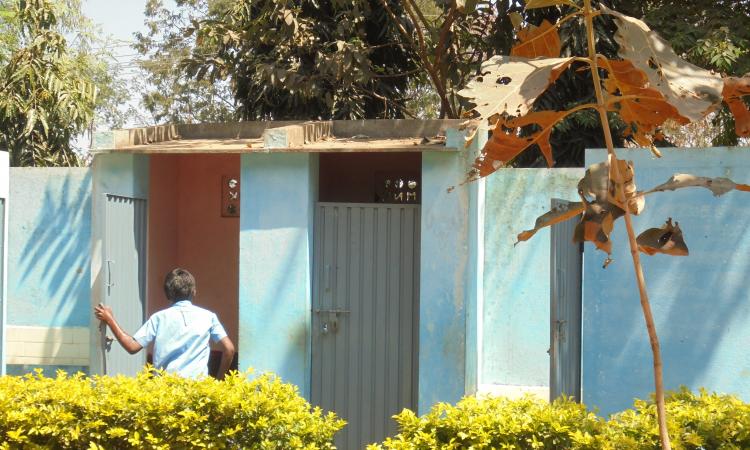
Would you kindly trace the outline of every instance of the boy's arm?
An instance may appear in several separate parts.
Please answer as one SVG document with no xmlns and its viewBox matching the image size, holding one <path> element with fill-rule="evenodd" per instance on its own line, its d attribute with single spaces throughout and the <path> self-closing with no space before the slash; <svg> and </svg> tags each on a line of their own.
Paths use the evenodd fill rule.
<svg viewBox="0 0 750 450">
<path fill-rule="evenodd" d="M 235 353 L 235 348 L 232 342 L 228 336 L 226 336 L 217 342 L 222 352 L 222 356 L 217 375 L 218 380 L 223 380 L 225 375 L 229 369 Z"/>
<path fill-rule="evenodd" d="M 115 337 L 123 348 L 130 354 L 135 354 L 143 348 L 135 339 L 128 334 L 124 332 L 115 319 L 113 315 L 110 307 L 100 304 L 95 307 L 95 316 L 100 320 L 106 323 L 112 331 Z"/>
</svg>

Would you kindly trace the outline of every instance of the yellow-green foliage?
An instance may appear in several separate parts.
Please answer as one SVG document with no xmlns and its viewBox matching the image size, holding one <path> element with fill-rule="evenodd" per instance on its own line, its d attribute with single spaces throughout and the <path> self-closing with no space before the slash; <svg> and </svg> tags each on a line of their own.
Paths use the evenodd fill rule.
<svg viewBox="0 0 750 450">
<path fill-rule="evenodd" d="M 212 379 L 192 380 L 157 372 L 143 372 L 134 378 L 69 376 L 61 372 L 56 378 L 45 378 L 39 373 L 22 377 L 1 377 L 0 385 L 0 448 L 99 449 L 191 449 L 195 448 L 308 449 L 331 449 L 334 435 L 345 423 L 331 414 L 325 415 L 317 408 L 313 408 L 299 395 L 295 386 L 283 383 L 273 376 L 261 376 L 250 381 L 246 374 L 234 374 L 221 381 Z"/>
<path fill-rule="evenodd" d="M 428 414 L 418 418 L 413 412 L 405 410 L 396 417 L 401 433 L 379 445 L 370 446 L 370 450 L 459 449 L 548 449 L 655 450 L 660 449 L 655 405 L 651 402 L 636 401 L 634 409 L 622 412 L 605 421 L 574 402 L 562 399 L 551 403 L 528 397 L 520 400 L 466 398 L 454 406 L 443 404 L 436 405 Z M 701 392 L 695 395 L 684 389 L 667 397 L 670 436 L 673 450 L 689 450 L 750 449 L 750 406 L 735 397 Z"/>
</svg>

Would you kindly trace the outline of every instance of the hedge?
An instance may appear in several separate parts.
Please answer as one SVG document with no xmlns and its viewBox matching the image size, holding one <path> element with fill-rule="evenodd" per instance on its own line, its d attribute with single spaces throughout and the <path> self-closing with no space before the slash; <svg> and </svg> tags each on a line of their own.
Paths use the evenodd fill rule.
<svg viewBox="0 0 750 450">
<path fill-rule="evenodd" d="M 143 372 L 136 377 L 87 377 L 81 374 L 70 376 L 60 371 L 55 378 L 44 377 L 40 372 L 22 377 L 0 377 L 0 448 L 89 449 L 159 449 L 227 448 L 274 449 L 333 449 L 333 435 L 345 425 L 333 413 L 323 414 L 319 408 L 313 408 L 299 395 L 295 386 L 281 382 L 278 378 L 266 375 L 250 380 L 247 374 L 231 374 L 223 382 L 213 379 L 191 380 L 151 370 Z"/>
<path fill-rule="evenodd" d="M 400 433 L 380 444 L 368 446 L 369 450 L 458 449 L 506 449 L 655 450 L 660 449 L 655 404 L 637 399 L 633 408 L 612 416 L 609 420 L 602 419 L 581 405 L 564 398 L 551 403 L 538 399 L 527 397 L 519 400 L 465 398 L 456 405 L 438 404 L 426 415 L 419 417 L 407 409 L 396 416 Z M 711 394 L 704 391 L 694 394 L 683 388 L 678 392 L 670 393 L 667 398 L 668 422 L 673 450 L 707 450 L 750 449 L 750 406 L 734 396 Z"/>
<path fill-rule="evenodd" d="M 284 383 L 270 374 L 249 380 L 248 374 L 232 374 L 224 382 L 211 379 L 189 380 L 151 370 L 141 373 L 136 378 L 69 376 L 61 372 L 54 378 L 44 377 L 40 372 L 22 377 L 0 377 L 0 449 L 191 449 L 196 448 L 231 449 L 333 449 L 333 437 L 345 424 L 333 414 L 324 414 L 300 397 L 295 386 Z M 458 449 L 537 449 L 624 450 L 659 449 L 655 404 L 638 399 L 632 409 L 617 414 L 606 420 L 569 399 L 561 399 L 552 403 L 529 397 L 518 400 L 498 398 L 477 399 L 469 396 L 456 405 L 438 404 L 426 415 L 419 417 L 406 409 L 396 417 L 401 433 L 380 444 L 370 445 L 371 450 Z M 667 396 L 670 435 L 675 450 L 750 449 L 750 406 L 735 397 L 683 389 Z"/>
</svg>

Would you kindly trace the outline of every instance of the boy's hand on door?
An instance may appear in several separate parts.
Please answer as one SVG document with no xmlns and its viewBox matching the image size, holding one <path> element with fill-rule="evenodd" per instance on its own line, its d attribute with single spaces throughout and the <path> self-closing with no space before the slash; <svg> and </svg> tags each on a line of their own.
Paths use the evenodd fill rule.
<svg viewBox="0 0 750 450">
<path fill-rule="evenodd" d="M 98 304 L 94 309 L 94 313 L 97 319 L 106 323 L 111 324 L 114 318 L 111 307 L 102 304 Z"/>
</svg>

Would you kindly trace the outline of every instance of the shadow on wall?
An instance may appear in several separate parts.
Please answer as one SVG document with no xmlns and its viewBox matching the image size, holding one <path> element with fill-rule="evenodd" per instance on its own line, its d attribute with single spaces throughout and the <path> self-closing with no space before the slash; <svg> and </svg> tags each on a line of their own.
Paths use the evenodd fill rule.
<svg viewBox="0 0 750 450">
<path fill-rule="evenodd" d="M 82 168 L 11 168 L 11 200 L 9 256 L 9 292 L 8 325 L 59 327 L 87 327 L 89 323 L 91 220 L 91 170 Z"/>
<path fill-rule="evenodd" d="M 660 227 L 669 216 L 679 222 L 690 250 L 690 257 L 641 256 L 663 356 L 665 387 L 670 390 L 685 385 L 694 390 L 703 387 L 714 391 L 738 394 L 746 401 L 750 400 L 750 360 L 745 349 L 750 336 L 750 304 L 747 293 L 747 275 L 750 268 L 750 234 L 745 226 L 750 219 L 750 197 L 740 192 L 731 192 L 717 199 L 703 189 L 688 189 L 649 197 L 646 212 L 633 220 L 637 233 L 649 227 Z M 630 407 L 634 397 L 645 398 L 653 391 L 652 357 L 634 278 L 623 225 L 617 224 L 613 236 L 615 262 L 603 271 L 600 265 L 605 256 L 587 246 L 584 297 L 584 347 L 583 364 L 584 400 L 590 406 L 597 406 L 604 414 Z M 747 165 L 742 159 L 748 151 L 709 149 L 715 156 L 700 152 L 683 155 L 666 152 L 667 160 L 664 169 L 649 161 L 641 161 L 640 186 L 653 186 L 665 180 L 673 173 L 693 173 L 710 176 L 727 176 L 739 182 L 747 181 Z"/>
</svg>

